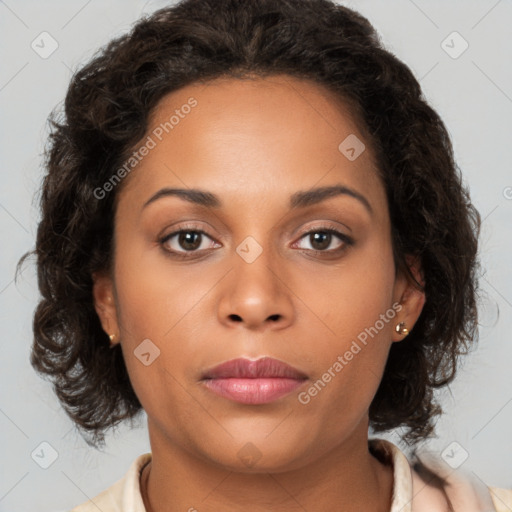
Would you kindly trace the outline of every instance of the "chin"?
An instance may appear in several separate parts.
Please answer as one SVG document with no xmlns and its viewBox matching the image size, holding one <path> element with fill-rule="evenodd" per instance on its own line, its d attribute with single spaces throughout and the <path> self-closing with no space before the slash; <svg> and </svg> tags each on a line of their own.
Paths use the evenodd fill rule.
<svg viewBox="0 0 512 512">
<path fill-rule="evenodd" d="M 252 436 L 250 427 L 243 434 L 230 436 L 226 434 L 222 443 L 219 439 L 212 440 L 205 446 L 197 448 L 203 452 L 203 456 L 209 459 L 215 464 L 221 466 L 226 470 L 241 473 L 278 473 L 300 468 L 308 463 L 307 451 L 315 453 L 314 447 L 308 450 L 303 436 L 298 432 L 291 434 L 285 431 L 278 435 L 276 431 L 270 434 L 260 431 L 254 431 Z M 273 423 L 275 428 L 278 423 Z"/>
</svg>

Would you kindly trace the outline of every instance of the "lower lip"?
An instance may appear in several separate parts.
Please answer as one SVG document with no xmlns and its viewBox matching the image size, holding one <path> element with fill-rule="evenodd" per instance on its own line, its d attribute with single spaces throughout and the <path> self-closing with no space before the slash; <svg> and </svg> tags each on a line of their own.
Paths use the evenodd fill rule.
<svg viewBox="0 0 512 512">
<path fill-rule="evenodd" d="M 220 396 L 224 397 L 243 404 L 264 404 L 269 403 L 287 395 L 301 386 L 304 380 L 300 380 L 288 378 L 220 378 L 216 379 L 208 379 L 203 381 L 208 389 Z"/>
</svg>

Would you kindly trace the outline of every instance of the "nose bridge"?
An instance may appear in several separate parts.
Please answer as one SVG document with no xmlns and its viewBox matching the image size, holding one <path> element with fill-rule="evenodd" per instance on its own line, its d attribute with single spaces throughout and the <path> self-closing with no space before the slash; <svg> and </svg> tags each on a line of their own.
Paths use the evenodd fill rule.
<svg viewBox="0 0 512 512">
<path fill-rule="evenodd" d="M 247 327 L 255 329 L 268 325 L 281 328 L 290 323 L 293 318 L 293 306 L 289 292 L 283 281 L 284 273 L 279 262 L 279 258 L 274 252 L 269 244 L 260 244 L 253 236 L 248 236 L 236 247 L 232 257 L 233 264 L 228 281 L 223 289 L 219 304 L 219 320 L 228 325 L 243 324 Z"/>
<path fill-rule="evenodd" d="M 257 298 L 264 299 L 264 295 L 272 295 L 278 292 L 279 287 L 276 281 L 276 272 L 272 269 L 272 265 L 276 267 L 280 266 L 269 244 L 262 246 L 251 236 L 249 236 L 236 247 L 236 257 L 233 258 L 234 270 L 237 283 L 241 285 L 238 291 L 244 292 L 247 296 L 254 295 L 252 302 Z"/>
</svg>

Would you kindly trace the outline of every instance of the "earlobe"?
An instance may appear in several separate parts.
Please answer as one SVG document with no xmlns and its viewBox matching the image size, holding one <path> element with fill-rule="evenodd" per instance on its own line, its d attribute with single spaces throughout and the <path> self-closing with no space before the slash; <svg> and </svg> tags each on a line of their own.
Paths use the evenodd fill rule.
<svg viewBox="0 0 512 512">
<path fill-rule="evenodd" d="M 426 300 L 424 289 L 424 281 L 419 260 L 420 259 L 409 256 L 406 260 L 410 270 L 416 281 L 421 285 L 422 289 L 419 289 L 416 283 L 411 282 L 411 280 L 405 276 L 402 277 L 404 283 L 401 288 L 399 302 L 402 307 L 395 326 L 395 331 L 393 334 L 393 341 L 396 342 L 402 341 L 412 330 L 422 311 Z"/>
<path fill-rule="evenodd" d="M 117 312 L 114 297 L 114 290 L 112 278 L 107 273 L 93 273 L 92 277 L 93 281 L 93 287 L 92 292 L 93 296 L 94 306 L 104 330 L 111 340 L 111 346 L 119 338 L 118 333 Z"/>
</svg>

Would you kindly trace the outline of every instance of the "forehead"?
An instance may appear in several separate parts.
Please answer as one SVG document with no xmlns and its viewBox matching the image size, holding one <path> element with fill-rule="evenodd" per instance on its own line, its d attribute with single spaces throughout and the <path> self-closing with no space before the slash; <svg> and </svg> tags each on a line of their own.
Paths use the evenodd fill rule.
<svg viewBox="0 0 512 512">
<path fill-rule="evenodd" d="M 307 188 L 341 182 L 365 188 L 370 185 L 379 186 L 373 153 L 350 110 L 335 94 L 317 83 L 284 75 L 246 79 L 220 78 L 204 83 L 195 83 L 166 95 L 158 104 L 150 116 L 146 135 L 140 143 L 151 146 L 129 177 L 126 189 L 147 196 L 158 187 L 173 184 L 185 187 L 215 190 L 227 196 L 231 193 L 239 195 L 245 189 L 266 198 L 273 188 L 290 196 L 296 188 Z M 347 159 L 346 146 L 353 146 L 361 154 L 354 159 Z"/>
</svg>

